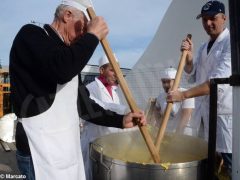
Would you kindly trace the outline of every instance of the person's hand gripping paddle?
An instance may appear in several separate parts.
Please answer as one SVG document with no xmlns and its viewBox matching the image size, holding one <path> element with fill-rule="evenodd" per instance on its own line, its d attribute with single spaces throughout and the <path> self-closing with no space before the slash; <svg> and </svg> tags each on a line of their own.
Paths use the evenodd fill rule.
<svg viewBox="0 0 240 180">
<path fill-rule="evenodd" d="M 156 148 L 158 151 L 160 150 L 160 146 L 163 139 L 164 135 L 167 125 L 172 108 L 173 104 L 172 102 L 168 102 L 164 112 L 164 117 L 163 115 L 162 123 L 159 129 L 157 137 L 155 143 Z M 181 55 L 181 56 L 178 67 L 176 75 L 173 86 L 171 90 L 173 91 L 177 90 L 180 82 L 184 66 L 185 66 L 187 54 L 188 52 L 185 50 L 184 50 Z M 192 35 L 188 33 L 187 38 L 191 39 Z"/>
</svg>

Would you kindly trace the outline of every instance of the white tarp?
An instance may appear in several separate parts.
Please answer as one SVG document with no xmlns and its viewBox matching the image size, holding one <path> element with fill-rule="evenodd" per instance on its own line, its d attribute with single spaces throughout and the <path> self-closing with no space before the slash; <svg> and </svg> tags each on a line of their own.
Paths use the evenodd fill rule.
<svg viewBox="0 0 240 180">
<path fill-rule="evenodd" d="M 15 114 L 13 113 L 5 115 L 1 118 L 0 119 L 0 138 L 1 140 L 9 143 L 14 142 L 15 142 L 15 130 L 16 120 L 17 118 Z"/>
</svg>

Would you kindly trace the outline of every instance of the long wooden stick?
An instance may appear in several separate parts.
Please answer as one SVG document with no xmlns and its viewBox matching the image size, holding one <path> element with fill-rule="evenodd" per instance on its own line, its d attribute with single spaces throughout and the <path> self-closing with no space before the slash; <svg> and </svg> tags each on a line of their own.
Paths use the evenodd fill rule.
<svg viewBox="0 0 240 180">
<path fill-rule="evenodd" d="M 158 151 L 160 150 L 160 146 L 163 138 L 169 118 L 172 108 L 173 104 L 172 102 L 168 102 L 166 108 L 164 112 L 164 114 L 163 118 L 162 123 L 158 132 L 157 138 L 155 142 L 155 145 Z M 184 66 L 185 66 L 186 57 L 188 52 L 186 50 L 182 52 L 180 60 L 177 71 L 173 86 L 171 90 L 175 91 L 176 89 L 177 91 L 180 82 Z M 191 39 L 191 35 L 189 33 L 187 37 Z"/>
<path fill-rule="evenodd" d="M 132 112 L 139 112 L 139 108 L 137 106 L 129 89 L 121 71 L 119 67 L 118 63 L 117 63 L 109 44 L 106 38 L 104 38 L 101 42 L 103 48 L 107 57 L 108 57 L 109 61 L 112 66 L 114 70 L 120 85 L 127 101 Z M 159 155 L 158 151 L 157 151 L 150 135 L 147 130 L 146 126 L 141 126 L 139 123 L 138 126 L 145 141 L 152 157 L 155 163 L 159 163 L 160 162 Z M 93 19 L 96 15 L 92 7 L 88 7 L 90 8 L 87 8 L 88 16 L 89 14 L 90 19 Z"/>
</svg>

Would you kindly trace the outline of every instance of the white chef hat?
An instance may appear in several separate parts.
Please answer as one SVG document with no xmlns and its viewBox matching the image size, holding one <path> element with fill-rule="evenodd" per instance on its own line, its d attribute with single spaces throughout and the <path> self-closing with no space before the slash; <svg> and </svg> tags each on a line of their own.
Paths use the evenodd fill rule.
<svg viewBox="0 0 240 180">
<path fill-rule="evenodd" d="M 109 61 L 106 55 L 102 56 L 99 60 L 99 67 L 103 66 L 104 65 L 109 63 Z M 118 62 L 118 59 L 117 59 L 115 54 L 113 54 L 117 62 Z"/>
<path fill-rule="evenodd" d="M 175 77 L 177 72 L 175 68 L 169 67 L 171 68 L 166 68 L 161 75 L 161 79 L 175 79 Z"/>
<path fill-rule="evenodd" d="M 61 4 L 70 6 L 75 8 L 81 11 L 85 12 L 87 7 L 90 7 L 91 5 L 91 1 L 89 0 L 85 1 L 87 0 L 62 0 L 61 3 Z"/>
</svg>

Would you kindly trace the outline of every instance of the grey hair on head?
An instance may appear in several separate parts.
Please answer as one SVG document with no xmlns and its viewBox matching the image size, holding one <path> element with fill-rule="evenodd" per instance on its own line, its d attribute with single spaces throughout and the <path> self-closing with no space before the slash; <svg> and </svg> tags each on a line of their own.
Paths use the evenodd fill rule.
<svg viewBox="0 0 240 180">
<path fill-rule="evenodd" d="M 67 8 L 68 10 L 69 6 L 61 4 L 56 8 L 56 10 L 54 16 L 54 18 L 55 20 L 60 19 L 63 15 L 63 13 Z"/>
<path fill-rule="evenodd" d="M 60 4 L 56 9 L 54 16 L 54 20 L 58 20 L 62 18 L 64 14 L 65 9 L 66 10 L 70 10 L 74 12 L 74 14 L 78 15 L 82 12 L 80 11 L 79 11 L 75 8 L 68 5 Z"/>
</svg>

